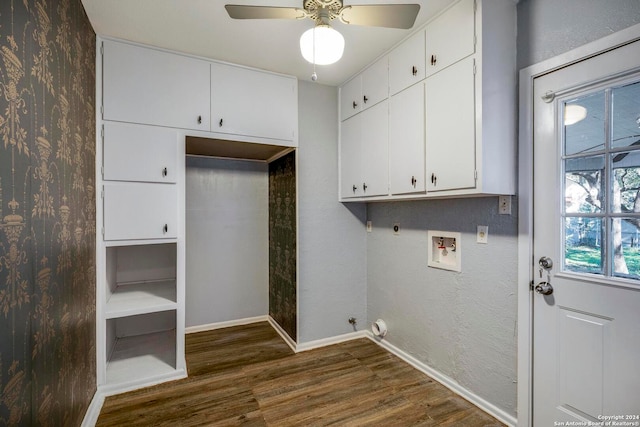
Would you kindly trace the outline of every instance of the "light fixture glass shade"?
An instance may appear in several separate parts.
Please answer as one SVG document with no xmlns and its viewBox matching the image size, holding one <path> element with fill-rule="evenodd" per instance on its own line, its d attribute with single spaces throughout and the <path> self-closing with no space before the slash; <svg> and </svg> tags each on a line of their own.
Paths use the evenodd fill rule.
<svg viewBox="0 0 640 427">
<path fill-rule="evenodd" d="M 308 62 L 320 65 L 328 65 L 336 62 L 342 57 L 345 43 L 344 38 L 339 32 L 327 25 L 319 25 L 304 32 L 300 39 L 300 47 L 302 55 Z"/>
<path fill-rule="evenodd" d="M 567 126 L 572 125 L 586 118 L 587 113 L 587 109 L 581 105 L 573 104 L 565 104 L 564 119 L 564 125 Z"/>
</svg>

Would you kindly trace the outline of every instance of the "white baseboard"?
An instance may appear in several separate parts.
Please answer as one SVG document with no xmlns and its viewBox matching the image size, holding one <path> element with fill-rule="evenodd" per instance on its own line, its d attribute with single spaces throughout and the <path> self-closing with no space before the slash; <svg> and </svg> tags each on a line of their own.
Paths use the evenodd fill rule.
<svg viewBox="0 0 640 427">
<path fill-rule="evenodd" d="M 301 352 L 336 344 L 356 339 L 368 337 L 367 331 L 357 331 L 349 333 L 340 335 L 321 339 L 307 342 L 305 343 L 297 344 L 296 348 L 296 352 Z"/>
<path fill-rule="evenodd" d="M 296 343 L 280 325 L 270 316 L 268 316 L 268 321 L 274 329 L 294 352 L 297 352 L 297 345 Z"/>
<path fill-rule="evenodd" d="M 185 334 L 188 334 L 213 330 L 218 329 L 255 323 L 268 321 L 269 317 L 268 315 L 260 316 L 240 319 L 207 324 L 187 327 L 185 329 Z"/>
<path fill-rule="evenodd" d="M 96 424 L 100 414 L 105 398 L 104 394 L 97 390 L 96 390 L 88 408 L 82 421 L 81 427 L 94 427 Z"/>
<path fill-rule="evenodd" d="M 411 365 L 415 368 L 432 378 L 484 411 L 507 425 L 512 427 L 517 425 L 517 419 L 513 416 L 460 385 L 458 382 L 415 358 L 387 341 L 374 336 L 371 332 L 367 331 L 366 336 L 380 346 Z"/>
</svg>

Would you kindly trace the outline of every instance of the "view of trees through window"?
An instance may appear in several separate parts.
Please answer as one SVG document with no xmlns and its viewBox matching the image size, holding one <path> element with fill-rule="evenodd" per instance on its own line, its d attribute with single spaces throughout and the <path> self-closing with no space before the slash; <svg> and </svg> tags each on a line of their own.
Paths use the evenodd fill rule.
<svg viewBox="0 0 640 427">
<path fill-rule="evenodd" d="M 599 91 L 564 103 L 564 153 L 563 157 L 564 177 L 564 270 L 636 279 L 640 279 L 640 82 L 633 82 Z"/>
</svg>

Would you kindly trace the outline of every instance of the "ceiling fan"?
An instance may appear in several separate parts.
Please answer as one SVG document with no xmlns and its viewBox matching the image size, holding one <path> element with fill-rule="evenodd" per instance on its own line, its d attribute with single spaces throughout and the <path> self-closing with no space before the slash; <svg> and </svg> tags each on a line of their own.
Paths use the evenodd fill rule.
<svg viewBox="0 0 640 427">
<path fill-rule="evenodd" d="M 390 4 L 368 5 L 354 5 L 344 6 L 342 0 L 304 0 L 303 8 L 239 5 L 228 4 L 224 6 L 232 19 L 303 19 L 308 18 L 315 21 L 315 27 L 308 30 L 301 36 L 300 45 L 302 55 L 306 60 L 314 65 L 314 71 L 311 77 L 313 81 L 317 80 L 315 65 L 327 65 L 338 61 L 342 56 L 344 49 L 344 37 L 329 25 L 330 21 L 336 19 L 345 24 L 403 29 L 409 29 L 413 27 L 420 8 L 419 4 Z"/>
<path fill-rule="evenodd" d="M 304 0 L 303 8 L 238 5 L 227 4 L 225 7 L 230 17 L 236 19 L 302 19 L 309 18 L 316 21 L 316 25 L 328 25 L 329 21 L 336 19 L 345 24 L 405 29 L 412 28 L 420 8 L 419 4 L 390 4 L 368 5 L 354 5 L 344 6 L 342 0 Z"/>
</svg>

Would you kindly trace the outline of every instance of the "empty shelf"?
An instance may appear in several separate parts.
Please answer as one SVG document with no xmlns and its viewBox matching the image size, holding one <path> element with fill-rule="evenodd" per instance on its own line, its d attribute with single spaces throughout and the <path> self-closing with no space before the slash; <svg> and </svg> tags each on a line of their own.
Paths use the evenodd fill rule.
<svg viewBox="0 0 640 427">
<path fill-rule="evenodd" d="M 148 282 L 118 285 L 115 292 L 111 294 L 110 298 L 107 302 L 105 312 L 106 318 L 114 318 L 154 312 L 167 310 L 176 309 L 176 280 L 170 280 L 168 281 Z"/>
</svg>

